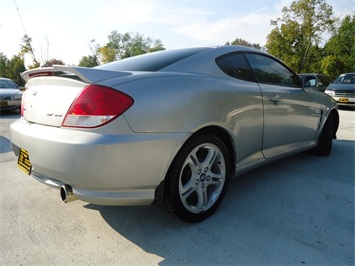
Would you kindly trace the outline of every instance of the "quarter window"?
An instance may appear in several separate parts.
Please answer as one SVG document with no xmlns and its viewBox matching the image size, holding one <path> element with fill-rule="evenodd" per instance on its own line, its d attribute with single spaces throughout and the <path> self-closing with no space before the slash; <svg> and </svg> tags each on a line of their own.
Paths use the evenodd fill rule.
<svg viewBox="0 0 355 266">
<path fill-rule="evenodd" d="M 240 54 L 230 54 L 220 57 L 216 59 L 216 62 L 220 69 L 226 74 L 232 77 L 243 80 L 255 82 L 252 71 L 244 55 L 245 54 L 238 53 Z"/>
<path fill-rule="evenodd" d="M 260 83 L 277 85 L 281 86 L 296 87 L 301 87 L 301 83 L 299 78 L 291 71 L 279 62 L 272 58 L 264 55 L 250 53 L 245 55 L 246 56 L 253 71 L 256 81 Z"/>
</svg>

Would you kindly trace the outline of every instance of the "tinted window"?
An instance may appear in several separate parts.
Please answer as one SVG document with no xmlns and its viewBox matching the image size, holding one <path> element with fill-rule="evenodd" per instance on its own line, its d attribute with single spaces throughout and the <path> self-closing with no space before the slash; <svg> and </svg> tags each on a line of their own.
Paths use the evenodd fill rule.
<svg viewBox="0 0 355 266">
<path fill-rule="evenodd" d="M 286 67 L 279 62 L 272 58 L 264 55 L 256 54 L 246 54 L 246 56 L 252 69 L 257 82 L 262 83 L 278 85 L 282 86 L 301 87 L 301 79 L 297 76 Z"/>
<path fill-rule="evenodd" d="M 157 71 L 166 67 L 181 60 L 211 48 L 191 48 L 187 49 L 168 50 L 155 52 L 137 56 L 120 60 L 110 63 L 99 66 L 94 68 L 110 70 L 135 71 Z"/>
<path fill-rule="evenodd" d="M 251 69 L 244 55 L 242 54 L 230 54 L 218 58 L 217 57 L 216 62 L 220 69 L 226 74 L 232 77 L 243 80 L 250 81 L 255 81 L 253 77 L 253 74 Z"/>
</svg>

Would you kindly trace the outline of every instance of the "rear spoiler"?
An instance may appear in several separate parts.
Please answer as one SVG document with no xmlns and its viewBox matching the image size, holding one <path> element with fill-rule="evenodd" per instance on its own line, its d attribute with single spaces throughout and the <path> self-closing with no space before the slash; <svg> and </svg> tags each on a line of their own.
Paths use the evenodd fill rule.
<svg viewBox="0 0 355 266">
<path fill-rule="evenodd" d="M 79 67 L 60 65 L 54 65 L 51 67 L 46 67 L 28 70 L 22 73 L 21 72 L 21 76 L 26 82 L 30 79 L 35 77 L 44 76 L 62 76 L 68 74 L 73 74 L 75 75 L 85 82 L 90 83 L 96 83 L 102 80 L 118 77 L 127 76 L 133 74 L 129 72 L 107 70 L 92 68 L 83 67 Z"/>
</svg>

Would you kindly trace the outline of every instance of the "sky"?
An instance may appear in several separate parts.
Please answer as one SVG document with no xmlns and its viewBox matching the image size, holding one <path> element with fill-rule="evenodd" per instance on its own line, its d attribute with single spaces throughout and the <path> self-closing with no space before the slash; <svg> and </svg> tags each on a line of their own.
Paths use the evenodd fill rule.
<svg viewBox="0 0 355 266">
<path fill-rule="evenodd" d="M 282 7 L 290 7 L 292 0 L 128 0 L 0 0 L 0 52 L 6 55 L 9 59 L 20 52 L 21 39 L 26 34 L 32 38 L 32 45 L 35 50 L 36 57 L 42 62 L 52 58 L 59 59 L 69 65 L 77 65 L 82 57 L 90 54 L 90 42 L 93 38 L 99 46 L 104 46 L 108 41 L 108 36 L 114 30 L 123 34 L 127 32 L 141 34 L 145 36 L 160 40 L 166 49 L 173 49 L 185 47 L 213 45 L 221 45 L 239 38 L 255 44 L 265 45 L 267 36 L 275 26 L 270 26 L 270 21 L 282 16 Z M 326 0 L 333 8 L 334 15 L 341 18 L 355 13 L 355 0 Z M 26 57 L 25 65 L 31 64 L 30 58 Z"/>
</svg>

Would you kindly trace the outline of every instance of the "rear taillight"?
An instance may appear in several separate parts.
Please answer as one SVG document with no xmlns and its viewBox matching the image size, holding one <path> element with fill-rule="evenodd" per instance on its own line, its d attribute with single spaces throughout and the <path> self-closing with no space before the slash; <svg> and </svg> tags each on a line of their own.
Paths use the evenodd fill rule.
<svg viewBox="0 0 355 266">
<path fill-rule="evenodd" d="M 22 118 L 24 115 L 24 108 L 25 100 L 25 96 L 27 92 L 27 91 L 26 89 L 22 95 L 21 102 L 20 113 Z"/>
<path fill-rule="evenodd" d="M 102 126 L 116 118 L 122 114 L 133 105 L 134 101 L 131 97 L 120 91 L 107 87 L 99 85 L 89 85 L 82 90 L 70 107 L 63 122 L 62 126 L 69 127 L 76 127 L 89 128 Z"/>
</svg>

